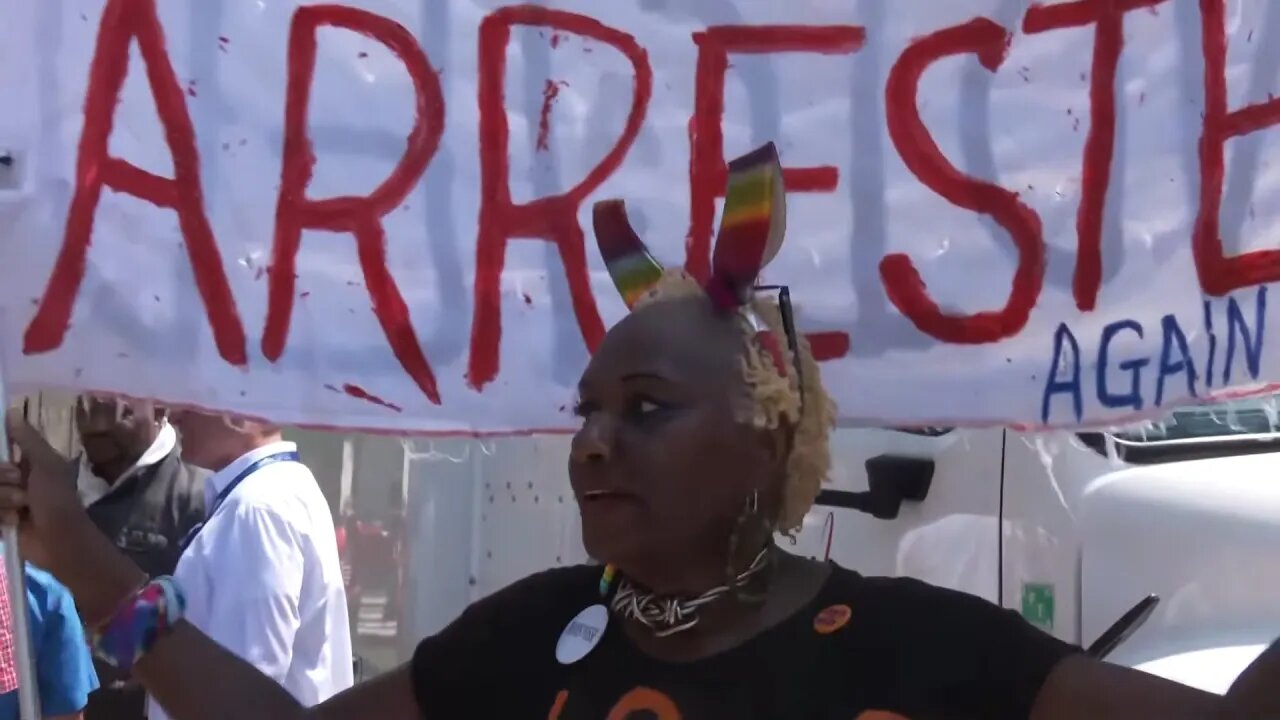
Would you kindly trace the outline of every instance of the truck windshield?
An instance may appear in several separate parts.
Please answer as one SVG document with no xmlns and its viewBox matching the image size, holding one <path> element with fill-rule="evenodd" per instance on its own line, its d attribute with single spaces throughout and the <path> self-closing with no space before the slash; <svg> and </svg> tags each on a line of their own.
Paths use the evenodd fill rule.
<svg viewBox="0 0 1280 720">
<path fill-rule="evenodd" d="M 1131 442 L 1152 442 L 1180 440 L 1207 439 L 1224 436 L 1269 435 L 1280 431 L 1280 396 L 1272 395 L 1259 398 L 1243 399 L 1220 403 L 1186 407 L 1176 410 L 1161 420 L 1126 428 L 1112 434 L 1119 439 Z"/>
</svg>

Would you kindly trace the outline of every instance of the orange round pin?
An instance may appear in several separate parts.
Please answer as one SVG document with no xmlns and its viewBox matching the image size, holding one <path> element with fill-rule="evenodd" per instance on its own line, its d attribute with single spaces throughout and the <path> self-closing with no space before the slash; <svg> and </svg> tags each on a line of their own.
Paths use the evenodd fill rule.
<svg viewBox="0 0 1280 720">
<path fill-rule="evenodd" d="M 833 633 L 841 629 L 848 624 L 852 614 L 852 609 L 847 605 L 841 604 L 828 607 L 816 614 L 813 625 L 816 632 L 823 635 Z"/>
</svg>

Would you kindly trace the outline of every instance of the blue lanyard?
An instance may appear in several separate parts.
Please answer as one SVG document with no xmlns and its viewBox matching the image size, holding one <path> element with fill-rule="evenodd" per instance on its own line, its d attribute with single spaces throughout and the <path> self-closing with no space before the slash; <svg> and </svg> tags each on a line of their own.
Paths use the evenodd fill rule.
<svg viewBox="0 0 1280 720">
<path fill-rule="evenodd" d="M 286 451 L 264 457 L 252 463 L 231 480 L 227 485 L 216 497 L 212 506 L 207 512 L 205 521 L 199 523 L 192 528 L 185 537 L 179 547 L 181 553 L 186 550 L 207 523 L 217 513 L 221 506 L 241 482 L 257 471 L 269 465 L 279 462 L 300 462 L 298 451 Z"/>
</svg>

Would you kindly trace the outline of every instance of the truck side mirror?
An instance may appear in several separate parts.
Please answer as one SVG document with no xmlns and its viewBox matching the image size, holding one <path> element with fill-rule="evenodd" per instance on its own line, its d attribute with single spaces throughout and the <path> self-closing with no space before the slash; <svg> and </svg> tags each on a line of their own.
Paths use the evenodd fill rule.
<svg viewBox="0 0 1280 720">
<path fill-rule="evenodd" d="M 930 459 L 885 454 L 868 459 L 865 464 L 869 490 L 861 492 L 826 490 L 819 493 L 815 504 L 857 510 L 871 515 L 879 519 L 889 520 L 897 518 L 903 501 L 921 502 L 928 496 L 935 467 L 934 461 Z"/>
</svg>

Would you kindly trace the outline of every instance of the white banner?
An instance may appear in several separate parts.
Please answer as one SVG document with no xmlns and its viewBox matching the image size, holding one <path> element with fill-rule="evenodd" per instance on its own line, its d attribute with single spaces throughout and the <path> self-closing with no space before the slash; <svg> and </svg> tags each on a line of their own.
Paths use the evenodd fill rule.
<svg viewBox="0 0 1280 720">
<path fill-rule="evenodd" d="M 1279 4 L 1265 0 L 1141 0 L 1029 3 L 1024 0 L 569 1 L 521 6 L 476 0 L 369 0 L 344 6 L 272 1 L 20 0 L 7 7 L 0 37 L 0 304 L 7 379 L 17 392 L 37 386 L 111 392 L 313 425 L 415 432 L 519 432 L 570 429 L 573 388 L 593 346 L 624 311 L 589 232 L 592 202 L 625 197 L 639 231 L 663 262 L 705 270 L 727 158 L 775 140 L 789 173 L 788 242 L 764 279 L 789 285 L 846 421 L 896 425 L 942 424 L 1095 425 L 1157 415 L 1174 405 L 1280 381 L 1280 344 L 1268 342 L 1267 284 L 1280 280 L 1278 132 Z"/>
</svg>

